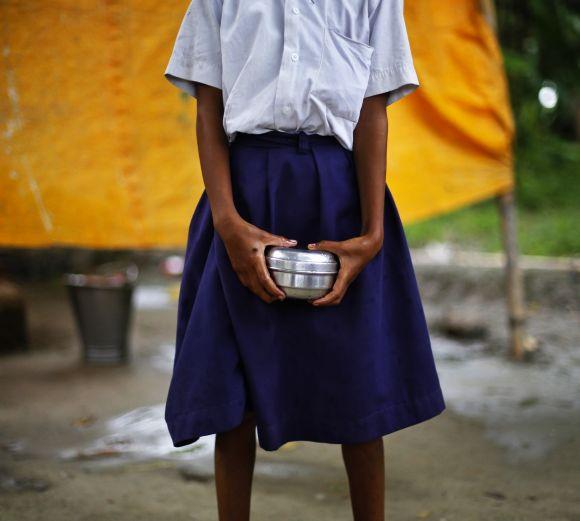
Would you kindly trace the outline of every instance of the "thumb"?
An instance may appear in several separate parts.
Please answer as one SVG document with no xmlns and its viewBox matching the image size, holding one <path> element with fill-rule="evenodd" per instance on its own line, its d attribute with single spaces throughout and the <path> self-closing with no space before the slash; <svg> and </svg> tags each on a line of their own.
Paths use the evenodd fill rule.
<svg viewBox="0 0 580 521">
<path fill-rule="evenodd" d="M 324 250 L 329 251 L 333 253 L 338 254 L 339 247 L 339 243 L 335 241 L 322 240 L 316 243 L 308 244 L 308 250 Z"/>
</svg>

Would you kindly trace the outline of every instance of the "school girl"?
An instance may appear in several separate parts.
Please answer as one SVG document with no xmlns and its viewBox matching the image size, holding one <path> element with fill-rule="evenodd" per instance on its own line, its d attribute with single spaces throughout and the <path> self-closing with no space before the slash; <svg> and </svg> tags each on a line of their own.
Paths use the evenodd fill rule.
<svg viewBox="0 0 580 521">
<path fill-rule="evenodd" d="M 197 142 L 205 189 L 191 219 L 179 302 L 175 360 L 166 406 L 166 421 L 175 447 L 193 443 L 201 436 L 216 432 L 215 471 L 220 521 L 249 519 L 251 486 L 256 446 L 256 428 L 260 447 L 271 452 L 292 439 L 340 444 L 349 482 L 353 510 L 356 521 L 383 520 L 384 505 L 383 436 L 438 415 L 445 407 L 431 349 L 430 340 L 408 247 L 397 209 L 386 182 L 387 107 L 419 87 L 403 16 L 403 0 L 192 0 L 184 16 L 165 74 L 170 83 L 197 99 Z M 311 302 L 287 298 L 269 275 L 264 254 L 269 245 L 326 250 L 338 255 L 341 269 L 330 293 Z"/>
</svg>

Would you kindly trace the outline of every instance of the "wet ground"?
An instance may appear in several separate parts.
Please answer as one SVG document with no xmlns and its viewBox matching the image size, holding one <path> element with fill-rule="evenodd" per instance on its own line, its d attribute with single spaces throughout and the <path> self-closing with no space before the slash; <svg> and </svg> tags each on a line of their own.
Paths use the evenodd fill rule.
<svg viewBox="0 0 580 521">
<path fill-rule="evenodd" d="M 578 312 L 568 274 L 558 278 L 546 271 L 529 279 L 528 362 L 518 364 L 506 358 L 505 306 L 501 296 L 499 273 L 491 268 L 435 266 L 426 263 L 417 267 L 439 371 L 448 409 L 435 419 L 385 437 L 388 480 L 388 520 L 431 520 L 580 521 L 580 334 Z M 172 449 L 163 420 L 163 403 L 170 375 L 177 285 L 154 276 L 145 278 L 136 295 L 136 315 L 132 330 L 132 363 L 126 367 L 85 367 L 80 362 L 80 350 L 66 294 L 58 283 L 26 286 L 32 351 L 0 357 L 0 521 L 56 520 L 217 520 L 212 477 L 212 436 L 205 437 L 191 447 Z M 338 521 L 351 519 L 346 480 L 338 446 L 293 441 L 275 452 L 258 451 L 253 501 L 254 520 Z"/>
</svg>

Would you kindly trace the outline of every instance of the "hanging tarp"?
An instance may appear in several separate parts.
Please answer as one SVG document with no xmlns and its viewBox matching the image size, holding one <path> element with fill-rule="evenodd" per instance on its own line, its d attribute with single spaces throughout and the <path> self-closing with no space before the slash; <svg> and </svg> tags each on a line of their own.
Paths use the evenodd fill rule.
<svg viewBox="0 0 580 521">
<path fill-rule="evenodd" d="M 94 1 L 80 0 L 6 0 L 0 3 L 0 42 L 2 46 L 0 84 L 0 246 L 68 245 L 112 248 L 171 247 L 184 245 L 190 215 L 203 188 L 195 142 L 195 101 L 182 95 L 162 77 L 187 1 L 115 0 Z M 421 88 L 388 109 L 390 128 L 387 179 L 404 222 L 433 216 L 510 189 L 513 183 L 511 149 L 513 127 L 500 51 L 491 28 L 481 13 L 478 0 L 451 1 L 415 0 L 406 2 L 406 21 Z"/>
</svg>

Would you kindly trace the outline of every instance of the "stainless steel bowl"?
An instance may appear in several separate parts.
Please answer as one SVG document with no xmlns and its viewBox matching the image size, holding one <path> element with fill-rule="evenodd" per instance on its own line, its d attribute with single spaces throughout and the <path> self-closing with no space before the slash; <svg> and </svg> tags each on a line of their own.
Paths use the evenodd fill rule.
<svg viewBox="0 0 580 521">
<path fill-rule="evenodd" d="M 266 263 L 275 282 L 285 293 L 287 297 L 299 299 L 314 299 L 322 297 L 332 288 L 338 272 L 339 266 L 338 258 L 331 252 L 318 250 L 314 251 L 294 248 L 272 247 L 266 252 Z"/>
</svg>

